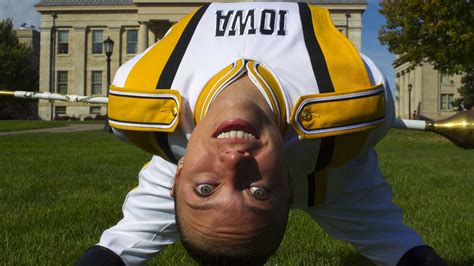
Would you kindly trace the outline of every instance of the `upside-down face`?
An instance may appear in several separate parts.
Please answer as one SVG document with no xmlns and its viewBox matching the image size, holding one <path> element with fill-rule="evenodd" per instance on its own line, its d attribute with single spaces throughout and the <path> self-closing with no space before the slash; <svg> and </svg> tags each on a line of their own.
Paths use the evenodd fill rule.
<svg viewBox="0 0 474 266">
<path fill-rule="evenodd" d="M 176 208 L 182 227 L 193 237 L 209 243 L 227 243 L 238 246 L 242 245 L 253 246 L 257 249 L 263 249 L 279 245 L 286 226 L 291 189 L 283 142 L 278 128 L 272 118 L 271 110 L 248 77 L 244 77 L 230 85 L 215 101 L 204 118 L 195 129 L 188 144 L 183 165 L 178 167 L 173 192 L 177 199 Z"/>
</svg>

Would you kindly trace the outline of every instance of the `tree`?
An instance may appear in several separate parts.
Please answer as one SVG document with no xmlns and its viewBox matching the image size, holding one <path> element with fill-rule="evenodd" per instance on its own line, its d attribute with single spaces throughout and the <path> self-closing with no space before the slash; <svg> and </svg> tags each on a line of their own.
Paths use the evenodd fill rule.
<svg viewBox="0 0 474 266">
<path fill-rule="evenodd" d="M 10 18 L 0 21 L 0 90 L 19 90 L 32 91 L 37 90 L 38 84 L 38 70 L 33 64 L 32 58 L 33 54 L 33 50 L 25 45 L 19 43 L 16 34 L 13 30 L 12 20 Z"/>
<path fill-rule="evenodd" d="M 462 87 L 458 89 L 459 93 L 462 95 L 462 99 L 459 99 L 458 102 L 464 102 L 465 107 L 468 109 L 474 110 L 474 71 L 472 68 L 471 70 L 466 72 L 466 74 L 463 78 L 463 85 Z"/>
<path fill-rule="evenodd" d="M 25 45 L 19 43 L 15 32 L 13 28 L 12 20 L 10 18 L 0 21 L 0 90 L 13 90 L 34 91 L 38 91 L 38 68 L 33 59 L 33 50 Z M 26 112 L 22 110 L 28 109 L 29 101 L 19 101 L 16 99 L 0 99 L 0 117 L 5 118 L 16 117 L 12 115 L 16 112 Z"/>
<path fill-rule="evenodd" d="M 474 75 L 474 32 L 472 28 L 474 24 L 474 4 L 472 0 L 419 0 L 415 1 L 409 0 L 385 0 L 380 5 L 380 13 L 386 17 L 386 25 L 383 25 L 379 33 L 379 38 L 382 44 L 387 44 L 390 51 L 400 56 L 395 61 L 395 65 L 400 65 L 408 62 L 413 67 L 421 63 L 427 62 L 433 65 L 435 69 L 447 74 L 462 73 L 466 74 L 461 91 L 466 106 L 474 106 L 474 82 L 468 82 Z"/>
</svg>

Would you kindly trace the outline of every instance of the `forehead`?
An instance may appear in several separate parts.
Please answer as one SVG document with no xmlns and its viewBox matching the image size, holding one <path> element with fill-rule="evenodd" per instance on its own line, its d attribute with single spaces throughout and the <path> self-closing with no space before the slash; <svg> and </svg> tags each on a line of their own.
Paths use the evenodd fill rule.
<svg viewBox="0 0 474 266">
<path fill-rule="evenodd" d="M 274 214 L 278 212 L 278 208 L 263 208 L 256 206 L 248 205 L 244 204 L 242 200 L 233 204 L 226 203 L 218 200 L 214 202 L 201 204 L 185 201 L 181 202 L 177 200 L 176 211 L 179 215 L 181 222 L 186 225 L 189 229 L 208 236 L 215 235 L 222 237 L 236 235 L 232 238 L 243 240 L 249 235 L 254 235 L 263 230 L 275 220 Z"/>
</svg>

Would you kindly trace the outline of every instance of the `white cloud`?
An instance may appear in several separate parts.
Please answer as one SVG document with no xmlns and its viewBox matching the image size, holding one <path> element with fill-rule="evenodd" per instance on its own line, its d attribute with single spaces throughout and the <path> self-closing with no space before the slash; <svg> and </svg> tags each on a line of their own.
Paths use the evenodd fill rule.
<svg viewBox="0 0 474 266">
<path fill-rule="evenodd" d="M 0 0 L 0 20 L 8 18 L 13 18 L 14 28 L 18 28 L 22 23 L 27 23 L 28 26 L 33 25 L 38 28 L 39 28 L 40 13 L 35 10 L 34 5 L 40 1 L 36 0 Z"/>
</svg>

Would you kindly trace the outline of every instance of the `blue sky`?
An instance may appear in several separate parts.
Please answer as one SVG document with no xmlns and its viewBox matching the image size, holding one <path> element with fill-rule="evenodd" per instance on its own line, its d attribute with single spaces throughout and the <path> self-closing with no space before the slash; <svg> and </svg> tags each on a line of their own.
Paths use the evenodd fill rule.
<svg viewBox="0 0 474 266">
<path fill-rule="evenodd" d="M 392 63 L 395 58 L 394 54 L 390 53 L 387 46 L 382 46 L 378 39 L 378 32 L 380 28 L 385 22 L 385 17 L 378 13 L 379 5 L 379 0 L 368 0 L 368 5 L 366 10 L 363 15 L 362 21 L 363 25 L 362 38 L 362 52 L 371 58 L 379 67 L 386 76 L 389 82 L 391 89 L 394 90 L 395 82 L 395 77 Z"/>
<path fill-rule="evenodd" d="M 377 37 L 379 29 L 385 23 L 385 18 L 378 13 L 379 4 L 379 0 L 368 0 L 368 6 L 363 16 L 362 47 L 362 52 L 371 58 L 381 69 L 388 79 L 392 90 L 394 90 L 395 78 L 392 65 L 395 56 L 388 51 L 387 47 L 381 45 Z M 27 23 L 29 25 L 33 25 L 39 28 L 39 21 L 40 17 L 39 13 L 35 11 L 34 4 L 38 2 L 38 0 L 0 0 L 0 20 L 9 17 L 13 17 L 14 26 L 17 28 L 23 23 Z"/>
</svg>

